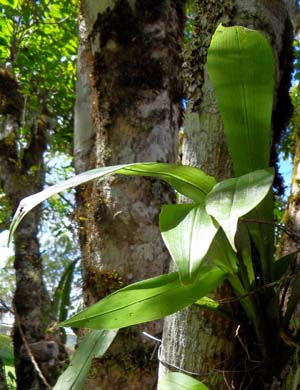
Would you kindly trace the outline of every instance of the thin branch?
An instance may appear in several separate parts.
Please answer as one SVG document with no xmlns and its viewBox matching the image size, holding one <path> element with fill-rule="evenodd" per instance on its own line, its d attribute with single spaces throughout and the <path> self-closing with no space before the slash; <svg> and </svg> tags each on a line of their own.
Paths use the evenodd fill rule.
<svg viewBox="0 0 300 390">
<path fill-rule="evenodd" d="M 70 16 L 68 14 L 67 16 L 60 20 L 56 22 L 41 22 L 41 21 L 38 23 L 37 24 L 50 25 L 54 25 L 57 24 L 55 25 L 59 24 L 58 25 L 63 23 L 68 19 L 69 19 Z"/>
<path fill-rule="evenodd" d="M 293 275 L 289 275 L 276 281 L 263 285 L 253 290 L 248 292 L 245 294 L 234 297 L 226 298 L 217 300 L 215 301 L 221 304 L 226 303 L 231 303 L 240 301 L 240 300 L 252 295 L 254 295 L 261 291 L 262 290 L 279 285 L 284 281 L 293 279 L 294 276 Z"/>
<path fill-rule="evenodd" d="M 52 388 L 43 374 L 30 348 L 30 346 L 22 329 L 20 319 L 16 310 L 15 308 L 15 313 L 14 313 L 17 323 L 18 327 L 24 346 L 32 364 L 34 367 L 38 375 L 42 381 L 45 386 L 50 390 Z"/>
<path fill-rule="evenodd" d="M 6 304 L 4 300 L 0 299 L 0 303 L 6 310 L 8 312 L 14 315 L 15 315 L 14 311 Z"/>
</svg>

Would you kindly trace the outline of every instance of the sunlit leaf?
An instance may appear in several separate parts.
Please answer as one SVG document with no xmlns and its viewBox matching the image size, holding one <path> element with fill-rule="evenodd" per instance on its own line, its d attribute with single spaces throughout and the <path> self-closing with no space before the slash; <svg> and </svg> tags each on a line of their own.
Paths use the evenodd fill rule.
<svg viewBox="0 0 300 390">
<path fill-rule="evenodd" d="M 271 127 L 271 117 L 273 104 L 274 86 L 274 61 L 272 49 L 264 35 L 260 32 L 237 26 L 231 27 L 224 27 L 220 25 L 214 35 L 208 53 L 208 72 L 217 96 L 218 105 L 224 124 L 227 142 L 233 161 L 235 175 L 239 176 L 249 172 L 268 167 L 269 163 L 269 154 Z"/>
<path fill-rule="evenodd" d="M 237 228 L 238 218 L 246 214 L 260 203 L 267 195 L 272 185 L 274 173 L 272 168 L 255 171 L 239 177 L 226 180 L 218 183 L 208 195 L 206 201 L 206 209 L 209 214 L 213 216 L 222 227 L 228 239 L 234 250 L 236 250 L 234 240 Z"/>
<path fill-rule="evenodd" d="M 177 373 L 173 372 L 175 373 L 169 373 L 162 377 L 159 381 L 158 386 L 158 390 L 209 390 L 205 385 L 192 377 L 182 373 Z"/>
<path fill-rule="evenodd" d="M 145 163 L 141 164 L 137 163 L 138 164 L 129 164 L 125 169 L 121 169 L 118 173 L 127 175 L 146 176 L 151 176 L 156 177 L 167 182 L 180 193 L 186 196 L 196 202 L 201 202 L 209 191 L 212 189 L 216 182 L 214 178 L 206 174 L 201 170 L 190 166 L 178 165 L 163 163 Z"/>
<path fill-rule="evenodd" d="M 206 259 L 212 264 L 216 265 L 222 269 L 226 272 L 231 273 L 235 273 L 239 270 L 237 265 L 238 261 L 236 254 L 229 243 L 223 230 L 219 229 L 215 236 L 213 241 L 209 248 L 209 249 L 206 255 Z"/>
<path fill-rule="evenodd" d="M 9 243 L 14 232 L 21 221 L 28 212 L 36 206 L 51 196 L 69 188 L 80 185 L 93 179 L 100 178 L 113 173 L 136 176 L 153 176 L 165 181 L 171 185 L 179 192 L 187 196 L 196 201 L 202 201 L 207 193 L 211 190 L 215 183 L 215 179 L 207 175 L 202 170 L 187 166 L 179 166 L 171 164 L 159 163 L 134 163 L 107 167 L 102 167 L 84 172 L 65 181 L 50 187 L 38 193 L 25 198 L 21 202 L 14 216 L 10 229 Z"/>
<path fill-rule="evenodd" d="M 186 286 L 181 284 L 178 273 L 173 273 L 145 280 L 128 286 L 108 296 L 97 303 L 79 313 L 68 320 L 60 324 L 62 326 L 83 327 L 95 329 L 115 329 L 158 319 L 182 309 L 192 304 L 203 296 L 217 287 L 223 280 L 227 274 L 218 267 L 203 267 L 194 283 Z"/>
<path fill-rule="evenodd" d="M 89 333 L 80 344 L 73 356 L 70 364 L 68 367 L 59 378 L 53 390 L 82 390 L 85 377 L 88 373 L 93 358 L 102 357 L 113 341 L 118 331 L 93 330 Z"/>
<path fill-rule="evenodd" d="M 163 239 L 173 259 L 177 266 L 182 283 L 190 283 L 197 274 L 200 265 L 218 229 L 213 222 L 212 218 L 206 212 L 204 203 L 195 205 L 186 204 L 174 205 L 167 205 L 163 206 L 160 216 L 160 227 Z"/>
</svg>

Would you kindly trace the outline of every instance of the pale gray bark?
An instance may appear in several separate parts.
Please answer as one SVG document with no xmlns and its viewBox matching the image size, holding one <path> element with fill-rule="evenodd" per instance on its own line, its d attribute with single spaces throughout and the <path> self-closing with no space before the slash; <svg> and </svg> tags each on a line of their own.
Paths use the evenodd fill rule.
<svg viewBox="0 0 300 390">
<path fill-rule="evenodd" d="M 145 161 L 177 162 L 177 140 L 180 118 L 180 103 L 181 93 L 177 78 L 180 68 L 180 58 L 183 23 L 183 2 L 169 1 L 160 2 L 112 1 L 97 2 L 86 0 L 81 2 L 80 33 L 80 43 L 78 67 L 77 97 L 75 115 L 75 163 L 77 171 L 104 165 Z M 161 203 L 174 201 L 169 187 L 158 181 L 151 179 L 113 177 L 101 182 L 88 184 L 78 192 L 78 219 L 80 223 L 80 242 L 83 256 L 84 296 L 87 306 L 125 284 L 163 273 L 168 269 L 169 256 L 163 245 L 158 226 L 158 216 Z M 161 321 L 123 332 L 112 347 L 112 351 L 100 364 L 95 363 L 84 388 L 103 389 L 153 389 L 156 381 L 156 360 L 149 361 L 154 347 L 139 333 L 145 329 L 153 335 L 159 336 L 161 331 Z"/>
<path fill-rule="evenodd" d="M 289 21 L 284 2 L 280 1 L 237 1 L 217 2 L 199 1 L 199 20 L 196 19 L 197 29 L 193 39 L 192 45 L 193 50 L 188 69 L 190 102 L 185 124 L 185 133 L 183 143 L 183 163 L 196 166 L 219 179 L 225 178 L 231 175 L 231 164 L 223 133 L 222 122 L 219 115 L 215 97 L 209 81 L 205 67 L 206 53 L 210 39 L 219 22 L 242 25 L 263 31 L 269 39 L 273 47 L 276 60 L 276 83 L 278 87 L 283 74 L 284 55 L 285 45 L 289 40 L 286 36 L 289 32 Z M 237 328 L 237 324 L 231 322 L 212 313 L 207 313 L 195 307 L 191 307 L 165 319 L 161 355 L 160 376 L 178 367 L 183 370 L 196 374 L 211 390 L 216 390 L 232 388 L 244 388 L 243 380 L 251 380 L 244 375 L 247 368 L 247 358 L 243 358 L 242 347 L 240 341 L 244 337 L 243 333 L 247 329 Z M 232 294 L 231 289 L 225 284 L 213 295 L 217 299 L 231 298 Z M 231 306 L 230 310 L 234 313 L 238 309 Z M 199 57 L 200 65 L 197 61 L 197 52 Z M 239 337 L 236 336 L 239 329 Z"/>
</svg>

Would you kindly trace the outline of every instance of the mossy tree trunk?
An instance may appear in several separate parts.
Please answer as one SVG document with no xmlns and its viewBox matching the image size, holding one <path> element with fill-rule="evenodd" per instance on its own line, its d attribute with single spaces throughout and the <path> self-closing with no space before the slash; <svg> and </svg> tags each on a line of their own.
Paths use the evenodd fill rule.
<svg viewBox="0 0 300 390">
<path fill-rule="evenodd" d="M 16 290 L 14 296 L 15 323 L 13 336 L 17 386 L 19 390 L 29 390 L 45 388 L 32 364 L 24 346 L 24 337 L 30 346 L 35 345 L 36 349 L 33 353 L 37 357 L 37 361 L 48 383 L 54 384 L 58 375 L 57 352 L 57 343 L 46 341 L 49 323 L 54 319 L 51 315 L 51 303 L 43 281 L 42 259 L 40 253 L 38 234 L 38 230 L 40 219 L 40 208 L 36 208 L 24 220 L 15 234 L 14 241 L 15 257 L 14 264 L 16 276 Z M 25 197 L 42 190 L 44 183 L 44 172 L 43 155 L 46 148 L 46 128 L 33 121 L 31 134 L 27 138 L 25 147 L 20 147 L 20 122 L 23 99 L 19 92 L 18 85 L 10 71 L 1 67 L 0 71 L 1 99 L 0 124 L 0 186 L 3 191 L 8 209 L 11 213 L 15 211 L 20 201 Z M 39 352 L 43 355 L 43 359 L 39 360 Z M 23 333 L 23 339 L 20 331 Z"/>
<path fill-rule="evenodd" d="M 300 258 L 299 253 L 300 221 L 300 104 L 299 87 L 295 85 L 291 92 L 294 109 L 293 115 L 289 125 L 289 143 L 291 148 L 288 152 L 291 154 L 293 165 L 290 189 L 290 192 L 282 221 L 286 230 L 282 232 L 277 250 L 278 257 L 285 256 L 294 253 L 291 261 L 290 270 L 290 280 L 286 281 L 282 294 L 282 312 L 286 313 L 288 300 L 291 298 L 292 290 L 296 285 L 296 298 L 300 303 L 300 296 L 298 288 L 300 278 L 299 273 Z M 286 343 L 296 347 L 287 364 L 283 373 L 282 390 L 295 389 L 299 386 L 300 382 L 299 353 L 299 343 L 300 331 L 298 326 L 300 317 L 300 308 L 299 303 L 289 323 L 285 323 L 283 329 L 284 339 Z M 294 22 L 296 37 L 300 45 L 299 22 L 299 9 Z"/>
<path fill-rule="evenodd" d="M 179 79 L 181 46 L 184 20 L 183 1 L 130 1 L 124 0 L 100 1 L 82 0 L 80 14 L 80 44 L 79 48 L 77 94 L 75 113 L 75 164 L 77 172 L 100 166 L 143 161 L 176 162 L 177 158 L 178 133 L 181 113 L 180 104 L 182 94 Z M 146 278 L 166 272 L 169 264 L 169 256 L 163 245 L 158 228 L 158 216 L 161 203 L 174 202 L 174 197 L 168 186 L 154 179 L 128 178 L 117 176 L 98 183 L 94 182 L 82 187 L 77 193 L 78 206 L 77 215 L 80 226 L 80 242 L 83 256 L 84 298 L 85 304 L 89 305 L 122 286 Z M 155 346 L 141 334 L 142 329 L 159 338 L 162 330 L 161 321 L 121 331 L 105 358 L 95 361 L 85 384 L 85 389 L 155 389 L 157 361 L 151 358 Z"/>
<path fill-rule="evenodd" d="M 186 61 L 186 75 L 188 87 L 188 110 L 186 117 L 183 144 L 183 163 L 198 167 L 221 180 L 232 175 L 230 158 L 224 138 L 223 127 L 217 106 L 215 96 L 206 71 L 206 57 L 211 37 L 219 23 L 241 25 L 263 31 L 269 39 L 274 49 L 276 64 L 277 103 L 274 112 L 274 137 L 278 137 L 287 116 L 279 114 L 281 106 L 288 94 L 289 77 L 285 77 L 284 70 L 289 74 L 291 67 L 291 27 L 288 11 L 284 1 L 238 1 L 229 0 L 220 2 L 210 1 L 197 1 L 198 13 L 195 20 L 194 31 Z M 263 388 L 263 383 L 271 383 L 273 372 L 255 374 L 253 367 L 256 363 L 250 361 L 254 358 L 246 353 L 253 342 L 251 329 L 241 321 L 233 322 L 214 313 L 201 310 L 195 306 L 168 317 L 165 321 L 161 354 L 160 376 L 177 368 L 190 372 L 207 384 L 210 390 L 254 388 L 253 389 Z M 226 302 L 233 294 L 229 285 L 225 283 L 214 295 L 215 299 Z M 225 305 L 235 318 L 239 318 L 240 309 L 237 302 L 233 305 Z M 269 321 L 266 325 L 272 328 L 273 324 Z M 274 302 L 275 312 L 278 303 Z"/>
</svg>

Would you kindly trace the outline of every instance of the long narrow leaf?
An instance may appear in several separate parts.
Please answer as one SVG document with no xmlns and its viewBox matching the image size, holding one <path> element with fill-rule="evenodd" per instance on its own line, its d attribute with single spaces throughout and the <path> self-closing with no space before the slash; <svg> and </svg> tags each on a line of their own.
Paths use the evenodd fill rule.
<svg viewBox="0 0 300 390">
<path fill-rule="evenodd" d="M 249 288 L 254 284 L 255 280 L 255 274 L 253 266 L 252 250 L 251 246 L 251 242 L 247 228 L 244 224 L 240 224 L 237 235 L 236 240 L 236 244 L 239 254 L 240 252 L 240 257 L 239 262 L 241 275 L 243 283 L 245 288 Z"/>
<path fill-rule="evenodd" d="M 205 385 L 192 377 L 182 373 L 168 373 L 159 380 L 158 386 L 158 390 L 209 390 Z"/>
<path fill-rule="evenodd" d="M 178 273 L 174 273 L 145 280 L 126 287 L 114 293 L 88 308 L 79 313 L 70 319 L 60 324 L 62 326 L 83 327 L 95 329 L 114 329 L 126 327 L 136 324 L 159 319 L 192 304 L 203 296 L 217 287 L 223 280 L 227 274 L 218 267 L 203 267 L 198 277 L 193 284 L 183 286 L 180 281 Z"/>
<path fill-rule="evenodd" d="M 206 209 L 209 214 L 213 216 L 222 227 L 228 239 L 234 250 L 236 250 L 234 240 L 237 228 L 238 218 L 246 214 L 260 203 L 267 196 L 272 184 L 274 174 L 272 168 L 255 171 L 239 177 L 226 180 L 218 183 L 208 195 L 206 201 Z"/>
<path fill-rule="evenodd" d="M 21 221 L 28 212 L 43 201 L 60 192 L 67 189 L 84 183 L 97 178 L 101 178 L 110 174 L 118 174 L 138 176 L 151 176 L 156 177 L 167 182 L 171 185 L 179 192 L 195 201 L 202 201 L 206 194 L 211 190 L 215 183 L 215 179 L 207 175 L 202 170 L 187 166 L 179 166 L 171 164 L 161 163 L 134 163 L 108 167 L 103 167 L 87 171 L 71 178 L 63 182 L 50 187 L 38 193 L 25 198 L 21 202 L 15 214 L 10 227 L 9 242 L 11 241 L 14 232 Z"/>
<path fill-rule="evenodd" d="M 117 333 L 117 331 L 94 330 L 89 333 L 80 344 L 73 356 L 71 363 L 59 378 L 53 390 L 82 390 L 85 377 L 88 373 L 93 358 L 98 357 L 102 357 L 113 341 Z"/>
<path fill-rule="evenodd" d="M 257 207 L 250 212 L 246 217 L 250 220 L 258 221 L 256 223 L 250 222 L 247 223 L 247 227 L 251 237 L 259 254 L 259 257 L 263 274 L 263 282 L 268 283 L 272 281 L 272 269 L 274 262 L 274 252 L 275 248 L 274 243 L 274 234 L 275 228 L 273 223 L 274 219 L 273 213 L 274 207 L 274 198 L 271 189 L 267 195 Z"/>
<path fill-rule="evenodd" d="M 74 274 L 75 266 L 79 259 L 77 259 L 68 264 L 68 265 L 63 273 L 58 285 L 56 289 L 54 294 L 53 305 L 52 304 L 53 310 L 53 314 L 58 320 L 60 322 L 66 319 L 67 313 L 67 308 L 70 304 L 70 296 L 72 283 Z"/>
<path fill-rule="evenodd" d="M 208 73 L 217 96 L 218 105 L 224 124 L 227 142 L 233 161 L 235 175 L 239 176 L 249 172 L 268 167 L 269 163 L 269 154 L 271 127 L 271 119 L 274 89 L 274 59 L 272 49 L 266 38 L 260 32 L 237 26 L 227 28 L 220 25 L 214 35 L 208 53 Z"/>
<path fill-rule="evenodd" d="M 194 278 L 197 274 L 202 261 L 218 229 L 213 222 L 212 218 L 206 212 L 204 203 L 196 205 L 185 204 L 177 205 L 167 205 L 163 206 L 160 216 L 160 227 L 163 239 L 171 255 L 177 266 L 181 280 L 185 284 L 191 283 Z"/>
</svg>

